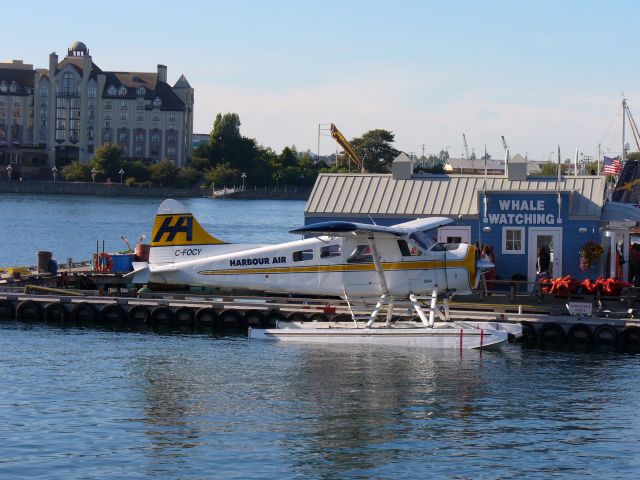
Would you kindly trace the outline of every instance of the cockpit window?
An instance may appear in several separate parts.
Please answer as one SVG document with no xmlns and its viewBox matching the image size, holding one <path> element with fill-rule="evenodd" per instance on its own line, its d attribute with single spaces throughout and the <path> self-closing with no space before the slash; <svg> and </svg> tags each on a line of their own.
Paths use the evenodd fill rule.
<svg viewBox="0 0 640 480">
<path fill-rule="evenodd" d="M 405 239 L 396 240 L 400 249 L 402 257 L 417 256 L 422 255 L 422 251 L 419 248 L 412 244 L 410 245 Z"/>
<path fill-rule="evenodd" d="M 346 261 L 349 263 L 369 263 L 373 262 L 372 254 L 369 245 L 358 245 L 353 251 Z"/>
<path fill-rule="evenodd" d="M 429 235 L 428 231 L 419 231 L 411 234 L 409 238 L 414 242 L 425 250 L 430 250 L 437 242 Z"/>
</svg>

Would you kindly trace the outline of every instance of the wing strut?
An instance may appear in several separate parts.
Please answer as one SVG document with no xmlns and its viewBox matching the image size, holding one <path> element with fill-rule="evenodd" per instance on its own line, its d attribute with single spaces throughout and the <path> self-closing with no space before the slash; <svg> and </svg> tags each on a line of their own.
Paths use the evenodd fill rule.
<svg viewBox="0 0 640 480">
<path fill-rule="evenodd" d="M 373 235 L 369 235 L 367 238 L 375 268 L 379 278 L 382 294 L 373 311 L 366 325 L 366 328 L 370 328 L 375 321 L 378 314 L 383 304 L 387 304 L 387 325 L 390 325 L 393 312 L 393 299 L 389 294 L 387 283 L 377 247 Z"/>
</svg>

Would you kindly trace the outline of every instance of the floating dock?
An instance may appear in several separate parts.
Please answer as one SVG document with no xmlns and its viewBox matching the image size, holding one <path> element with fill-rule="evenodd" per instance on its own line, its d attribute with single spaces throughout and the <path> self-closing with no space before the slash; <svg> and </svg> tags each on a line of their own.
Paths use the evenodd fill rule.
<svg viewBox="0 0 640 480">
<path fill-rule="evenodd" d="M 43 289 L 45 294 L 25 293 L 8 289 L 0 292 L 0 319 L 18 319 L 25 322 L 43 322 L 60 325 L 92 326 L 99 325 L 115 328 L 139 328 L 160 326 L 183 329 L 203 327 L 241 332 L 249 328 L 273 328 L 278 321 L 309 322 L 330 322 L 353 325 L 353 318 L 348 304 L 341 300 L 277 297 L 200 295 L 184 294 L 155 294 L 151 297 L 111 297 L 70 290 L 55 294 L 55 289 Z M 609 312 L 599 316 L 552 314 L 543 311 L 545 306 L 477 303 L 451 303 L 450 320 L 472 322 L 497 322 L 518 323 L 523 326 L 523 342 L 529 344 L 616 345 L 624 347 L 640 347 L 640 320 L 632 318 L 628 314 Z M 411 311 L 410 304 L 399 303 L 394 310 L 393 321 L 419 321 Z M 358 320 L 368 317 L 373 306 L 360 304 L 351 310 Z"/>
</svg>

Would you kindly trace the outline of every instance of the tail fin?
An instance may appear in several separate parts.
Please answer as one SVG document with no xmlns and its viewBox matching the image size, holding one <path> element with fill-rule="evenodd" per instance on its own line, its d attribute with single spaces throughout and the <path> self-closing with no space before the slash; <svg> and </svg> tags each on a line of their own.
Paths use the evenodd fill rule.
<svg viewBox="0 0 640 480">
<path fill-rule="evenodd" d="M 227 245 L 227 243 L 214 237 L 207 233 L 195 218 L 192 213 L 188 211 L 184 205 L 174 199 L 166 199 L 160 206 L 156 215 L 152 231 L 150 244 L 151 248 L 150 255 L 150 263 L 171 263 L 192 260 L 201 256 L 209 246 L 220 245 Z"/>
<path fill-rule="evenodd" d="M 156 215 L 152 232 L 150 245 L 153 247 L 176 246 L 205 245 L 217 245 L 227 243 L 212 236 L 206 232 L 190 212 L 187 211 L 186 207 L 176 200 L 168 199 L 161 204 Z"/>
</svg>

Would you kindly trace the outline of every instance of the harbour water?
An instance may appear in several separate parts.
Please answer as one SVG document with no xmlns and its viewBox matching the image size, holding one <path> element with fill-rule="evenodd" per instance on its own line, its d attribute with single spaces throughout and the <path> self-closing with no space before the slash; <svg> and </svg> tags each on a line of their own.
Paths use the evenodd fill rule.
<svg viewBox="0 0 640 480">
<path fill-rule="evenodd" d="M 640 421 L 637 414 L 640 406 L 640 355 L 543 349 L 509 345 L 500 350 L 459 354 L 363 347 L 285 345 L 248 341 L 244 336 L 148 331 L 140 332 L 69 328 L 0 320 L 0 478 L 258 478 L 352 479 L 371 478 L 636 478 L 640 472 Z M 36 250 L 53 250 L 58 258 L 83 254 L 90 255 L 96 239 L 105 239 L 108 248 L 121 248 L 120 234 L 131 238 L 150 231 L 151 220 L 160 200 L 2 196 L 0 265 L 33 263 Z M 229 241 L 278 241 L 290 238 L 285 229 L 302 223 L 303 202 L 225 202 L 196 199 L 187 202 L 209 231 Z"/>
<path fill-rule="evenodd" d="M 59 264 L 65 262 L 70 257 L 77 261 L 90 259 L 98 241 L 100 251 L 105 240 L 105 251 L 119 251 L 127 248 L 120 236 L 126 236 L 134 248 L 140 234 L 145 234 L 148 243 L 155 214 L 163 199 L 155 198 L 114 197 L 46 195 L 36 196 L 4 194 L 0 196 L 1 203 L 0 214 L 0 246 L 0 266 L 35 265 L 37 250 L 52 251 Z M 299 236 L 288 234 L 288 230 L 303 224 L 304 201 L 215 200 L 204 198 L 179 200 L 192 211 L 198 220 L 212 235 L 229 242 L 258 243 L 270 243 L 298 239 Z"/>
</svg>

